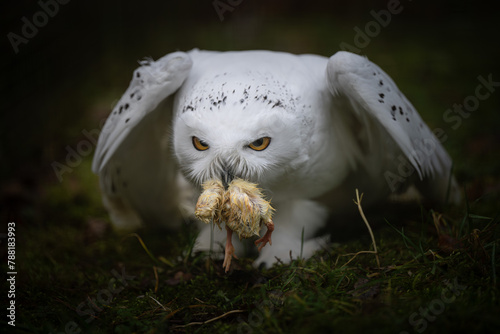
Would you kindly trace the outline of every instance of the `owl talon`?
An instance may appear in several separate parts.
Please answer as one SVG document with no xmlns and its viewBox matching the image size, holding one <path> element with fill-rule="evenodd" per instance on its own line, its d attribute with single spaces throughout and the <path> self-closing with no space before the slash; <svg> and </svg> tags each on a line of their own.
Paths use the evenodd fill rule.
<svg viewBox="0 0 500 334">
<path fill-rule="evenodd" d="M 255 241 L 255 245 L 258 246 L 258 251 L 260 252 L 263 247 L 268 243 L 271 245 L 272 245 L 272 241 L 271 237 L 272 233 L 274 230 L 274 225 L 272 221 L 269 221 L 267 224 L 266 222 L 267 230 L 264 236 L 261 238 Z M 262 243 L 261 245 L 257 245 L 260 243 Z"/>
<path fill-rule="evenodd" d="M 225 249 L 225 255 L 223 264 L 223 268 L 224 268 L 226 273 L 228 272 L 231 264 L 232 258 L 233 257 L 236 259 L 238 259 L 236 255 L 235 256 L 235 251 L 234 247 L 232 243 L 232 235 L 233 231 L 231 230 L 226 226 L 227 236 L 226 244 Z"/>
</svg>

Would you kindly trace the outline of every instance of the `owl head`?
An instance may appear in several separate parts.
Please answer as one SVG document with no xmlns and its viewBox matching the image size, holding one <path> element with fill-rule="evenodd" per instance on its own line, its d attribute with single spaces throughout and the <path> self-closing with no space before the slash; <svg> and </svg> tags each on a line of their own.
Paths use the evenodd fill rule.
<svg viewBox="0 0 500 334">
<path fill-rule="evenodd" d="M 305 120 L 297 111 L 297 99 L 284 87 L 278 83 L 273 85 L 268 81 L 251 84 L 236 81 L 230 82 L 221 77 L 222 81 L 211 78 L 209 82 L 202 80 L 188 89 L 186 95 L 181 91 L 175 105 L 177 112 L 173 126 L 173 136 L 174 150 L 181 169 L 186 177 L 198 185 L 210 179 L 220 179 L 226 186 L 235 177 L 259 184 L 264 189 L 288 176 L 293 174 L 293 168 L 299 161 L 303 161 L 306 150 L 303 138 L 307 134 L 297 131 Z M 214 87 L 208 92 L 204 87 Z"/>
</svg>

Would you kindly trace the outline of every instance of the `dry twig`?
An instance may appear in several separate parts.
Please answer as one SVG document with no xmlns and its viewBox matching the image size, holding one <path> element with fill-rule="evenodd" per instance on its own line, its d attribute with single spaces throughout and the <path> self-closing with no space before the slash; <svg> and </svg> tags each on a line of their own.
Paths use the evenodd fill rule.
<svg viewBox="0 0 500 334">
<path fill-rule="evenodd" d="M 183 325 L 181 325 L 173 327 L 174 328 L 183 328 L 195 325 L 202 325 L 207 324 L 209 323 L 225 317 L 228 315 L 236 313 L 242 313 L 247 311 L 241 310 L 232 310 L 221 315 L 203 322 L 193 322 Z"/>
<path fill-rule="evenodd" d="M 373 246 L 374 248 L 374 252 L 376 259 L 378 267 L 379 268 L 381 267 L 376 244 L 374 236 L 372 230 L 368 221 L 367 220 L 366 216 L 365 216 L 361 205 L 361 201 L 363 196 L 363 194 L 359 195 L 359 192 L 357 188 L 356 190 L 356 199 L 354 202 L 358 207 L 358 209 L 362 218 L 364 222 L 367 227 L 371 237 Z M 356 255 L 360 253 L 362 252 L 358 252 Z"/>
</svg>

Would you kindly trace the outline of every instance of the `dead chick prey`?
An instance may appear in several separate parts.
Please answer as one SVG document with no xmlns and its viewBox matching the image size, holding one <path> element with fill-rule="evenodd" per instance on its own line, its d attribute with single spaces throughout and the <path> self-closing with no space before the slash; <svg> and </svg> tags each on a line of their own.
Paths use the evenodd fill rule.
<svg viewBox="0 0 500 334">
<path fill-rule="evenodd" d="M 274 229 L 274 225 L 271 218 L 274 210 L 271 206 L 269 202 L 264 199 L 261 190 L 254 184 L 241 179 L 234 179 L 229 185 L 226 191 L 221 181 L 212 179 L 207 181 L 202 184 L 203 191 L 200 196 L 196 205 L 195 216 L 208 225 L 212 220 L 221 229 L 221 223 L 224 223 L 227 231 L 227 236 L 223 266 L 226 272 L 228 271 L 231 263 L 232 257 L 237 257 L 234 253 L 234 247 L 231 240 L 233 231 L 237 233 L 240 240 L 243 238 L 249 238 L 255 235 L 259 236 L 259 232 L 263 223 L 267 226 L 267 231 L 263 237 L 255 241 L 255 245 L 258 245 L 259 252 L 267 243 L 272 244 L 271 235 Z"/>
</svg>

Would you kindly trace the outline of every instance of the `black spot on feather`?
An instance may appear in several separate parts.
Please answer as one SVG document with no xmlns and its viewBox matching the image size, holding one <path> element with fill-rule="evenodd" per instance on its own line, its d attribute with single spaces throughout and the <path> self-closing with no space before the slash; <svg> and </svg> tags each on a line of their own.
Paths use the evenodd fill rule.
<svg viewBox="0 0 500 334">
<path fill-rule="evenodd" d="M 280 101 L 282 100 L 279 100 L 276 102 L 275 103 L 272 107 L 273 108 L 283 106 L 282 102 Z"/>
</svg>

